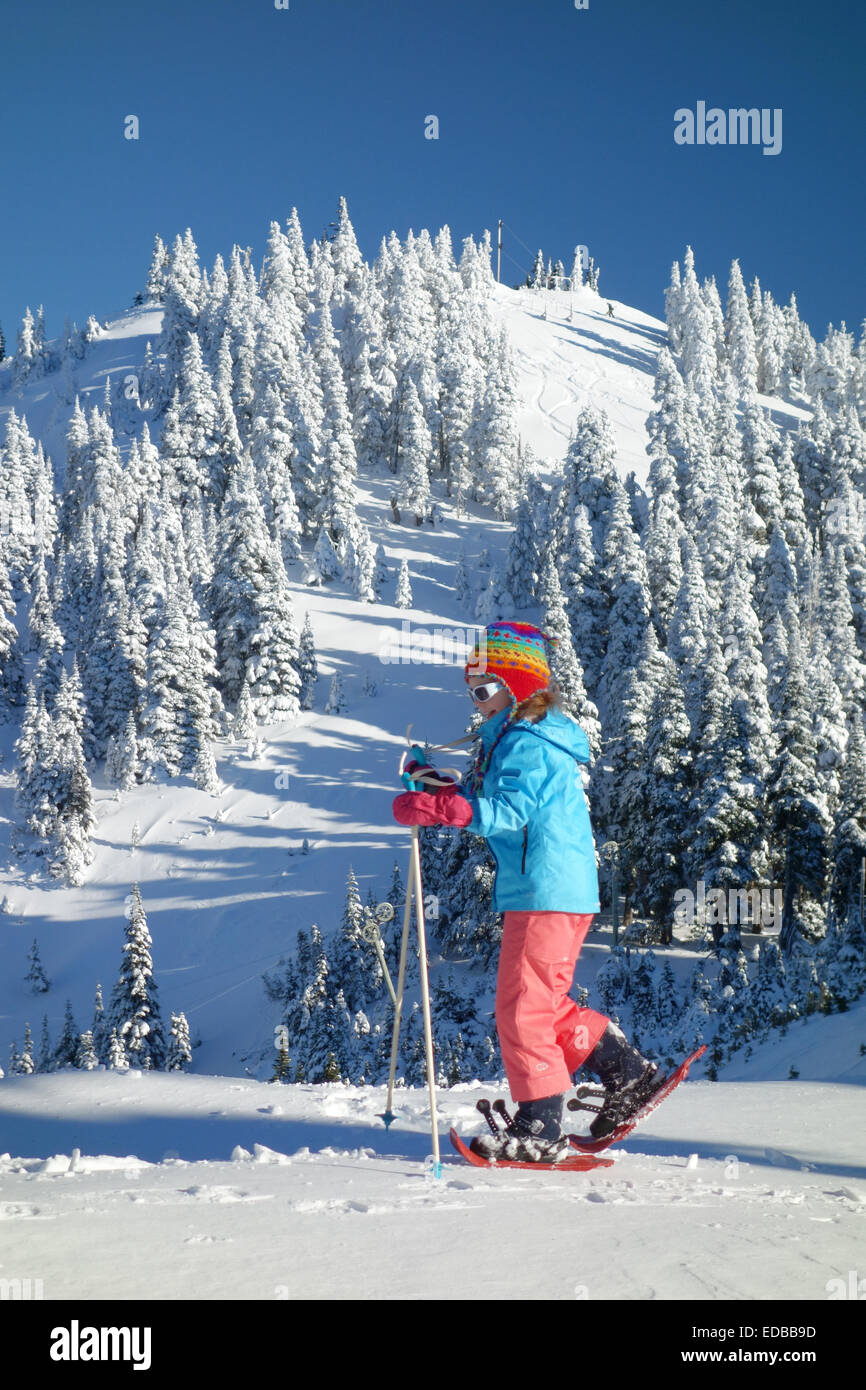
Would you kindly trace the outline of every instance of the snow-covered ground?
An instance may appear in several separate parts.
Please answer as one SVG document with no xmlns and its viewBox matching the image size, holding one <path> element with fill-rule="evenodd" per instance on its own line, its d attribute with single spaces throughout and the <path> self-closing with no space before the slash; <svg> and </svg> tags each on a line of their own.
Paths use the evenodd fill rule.
<svg viewBox="0 0 866 1390">
<path fill-rule="evenodd" d="M 394 1125 L 383 1126 L 384 1088 L 266 1084 L 217 1076 L 96 1073 L 9 1078 L 0 1092 L 0 1278 L 41 1279 L 44 1298 L 293 1298 L 676 1299 L 681 1300 L 752 1299 L 821 1300 L 862 1261 L 866 1187 L 862 1137 L 866 1127 L 866 1064 L 858 1049 L 866 1034 L 866 1006 L 844 1015 L 797 1025 L 734 1081 L 688 1081 L 615 1151 L 615 1166 L 582 1173 L 477 1170 L 452 1153 L 445 1134 L 452 1123 L 466 1136 L 483 1126 L 474 1103 L 497 1089 L 470 1084 L 439 1093 L 442 1177 L 432 1176 L 427 1093 L 412 1088 L 397 1092 Z M 750 1072 L 786 1075 L 791 1057 L 802 1067 L 799 1080 L 755 1080 Z M 811 1080 L 820 1053 L 834 1080 Z"/>
</svg>

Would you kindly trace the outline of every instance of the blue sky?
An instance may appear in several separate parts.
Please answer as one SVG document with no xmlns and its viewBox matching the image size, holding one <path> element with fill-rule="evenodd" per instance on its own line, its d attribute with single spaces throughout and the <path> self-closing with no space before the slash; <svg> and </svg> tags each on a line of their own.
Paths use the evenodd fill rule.
<svg viewBox="0 0 866 1390">
<path fill-rule="evenodd" d="M 530 246 L 570 261 L 574 245 L 585 243 L 601 268 L 601 291 L 661 317 L 671 264 L 692 244 L 699 276 L 715 274 L 724 300 L 731 258 L 783 303 L 793 291 L 816 337 L 844 319 L 857 336 L 866 313 L 863 262 L 866 20 L 862 8 L 843 0 L 810 5 L 783 0 L 737 0 L 697 5 L 694 0 L 591 0 L 584 11 L 563 0 L 294 0 L 282 11 L 270 0 L 153 0 L 135 6 L 104 0 L 6 0 L 3 23 L 0 255 L 0 319 L 11 351 L 24 306 L 44 303 L 50 337 L 61 331 L 65 317 L 107 316 L 126 307 L 145 280 L 155 231 L 168 240 L 191 225 L 204 266 L 237 241 L 261 261 L 269 222 L 298 207 L 307 242 L 321 233 L 345 193 L 364 255 L 372 258 L 383 233 L 449 224 L 455 241 L 507 222 L 503 279 L 513 284 L 528 267 Z M 782 108 L 782 153 L 764 156 L 760 145 L 675 145 L 674 111 L 709 106 Z M 140 118 L 140 140 L 123 139 L 124 117 Z M 424 139 L 425 116 L 439 117 L 439 140 Z"/>
</svg>

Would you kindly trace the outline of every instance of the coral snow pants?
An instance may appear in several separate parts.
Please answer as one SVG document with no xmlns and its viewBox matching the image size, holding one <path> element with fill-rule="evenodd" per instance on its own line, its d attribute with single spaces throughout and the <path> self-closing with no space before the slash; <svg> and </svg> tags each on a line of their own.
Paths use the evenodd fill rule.
<svg viewBox="0 0 866 1390">
<path fill-rule="evenodd" d="M 569 997 L 576 961 L 594 914 L 572 914 L 547 911 L 505 911 L 496 988 L 495 1017 L 503 1061 L 513 1100 L 520 1102 L 540 1099 L 567 1091 L 572 1085 L 571 1077 L 591 1053 L 607 1027 L 608 1017 L 578 1005 Z"/>
</svg>

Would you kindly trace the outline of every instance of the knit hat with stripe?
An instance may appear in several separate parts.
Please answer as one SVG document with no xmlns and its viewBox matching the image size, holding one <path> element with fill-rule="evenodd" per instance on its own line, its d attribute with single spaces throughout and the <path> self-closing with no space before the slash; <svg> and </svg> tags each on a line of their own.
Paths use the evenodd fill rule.
<svg viewBox="0 0 866 1390">
<path fill-rule="evenodd" d="M 465 666 L 465 677 L 487 674 L 497 676 L 509 690 L 518 704 L 536 692 L 549 687 L 551 678 L 549 655 L 553 640 L 537 628 L 527 623 L 508 621 L 498 621 L 487 626 L 476 643 L 472 656 Z"/>
</svg>

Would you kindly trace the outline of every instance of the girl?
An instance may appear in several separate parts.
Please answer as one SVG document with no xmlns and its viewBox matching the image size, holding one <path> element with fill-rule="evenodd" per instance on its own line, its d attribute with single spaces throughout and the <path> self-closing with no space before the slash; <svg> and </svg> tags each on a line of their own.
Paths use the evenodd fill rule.
<svg viewBox="0 0 866 1390">
<path fill-rule="evenodd" d="M 514 1131 L 475 1137 L 469 1147 L 487 1158 L 551 1163 L 569 1155 L 568 1141 L 561 1128 L 564 1096 L 581 1066 L 599 1078 L 607 1093 L 601 1111 L 589 1128 L 594 1138 L 603 1138 L 645 1103 L 663 1080 L 658 1068 L 628 1044 L 622 1031 L 602 1014 L 578 1006 L 569 995 L 577 958 L 599 903 L 595 848 L 578 763 L 590 762 L 587 735 L 561 708 L 549 667 L 550 638 L 528 623 L 499 621 L 486 627 L 464 672 L 470 695 L 484 716 L 474 765 L 460 784 L 428 792 L 402 793 L 393 803 L 395 820 L 404 825 L 458 825 L 485 837 L 497 866 L 493 904 L 504 916 L 496 989 L 495 1018 L 510 1092 L 518 1104 Z"/>
</svg>

